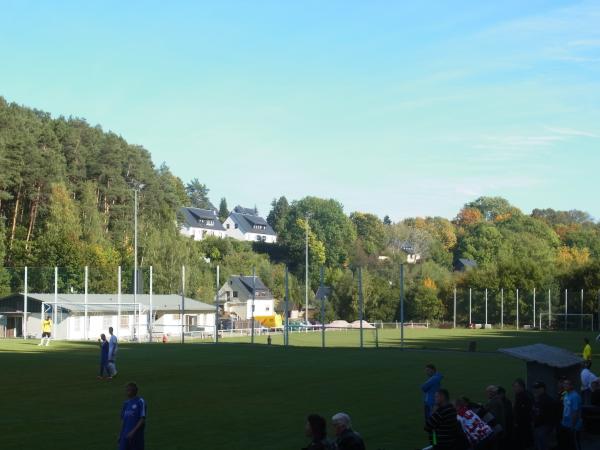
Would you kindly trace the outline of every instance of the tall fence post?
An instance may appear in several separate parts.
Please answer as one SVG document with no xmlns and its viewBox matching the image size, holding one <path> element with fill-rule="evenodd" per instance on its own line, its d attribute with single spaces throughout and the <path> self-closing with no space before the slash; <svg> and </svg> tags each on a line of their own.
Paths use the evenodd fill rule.
<svg viewBox="0 0 600 450">
<path fill-rule="evenodd" d="M 28 312 L 28 268 L 26 265 L 24 268 L 24 303 L 23 320 L 22 331 L 24 340 L 26 340 L 28 336 L 27 318 Z"/>
<path fill-rule="evenodd" d="M 551 329 L 552 312 L 551 297 L 551 289 L 549 289 L 548 292 L 548 328 Z"/>
<path fill-rule="evenodd" d="M 254 324 L 255 302 L 256 282 L 256 278 L 255 269 L 253 266 L 253 272 L 252 279 L 253 277 L 252 286 L 252 293 L 251 314 L 251 343 L 254 344 L 254 340 L 255 330 Z"/>
<path fill-rule="evenodd" d="M 54 334 L 55 334 L 54 338 L 56 339 L 57 337 L 57 333 L 58 329 L 57 325 L 58 315 L 57 309 L 58 301 L 58 268 L 56 265 L 54 268 L 54 301 L 53 312 L 52 317 L 53 315 Z M 42 319 L 43 321 L 43 316 Z"/>
<path fill-rule="evenodd" d="M 401 323 L 400 327 L 401 331 L 401 348 L 404 349 L 404 265 L 402 262 L 400 265 L 400 303 L 401 301 L 400 308 L 400 315 Z"/>
<path fill-rule="evenodd" d="M 517 287 L 516 292 L 516 329 L 519 330 L 519 290 Z"/>
<path fill-rule="evenodd" d="M 219 340 L 219 301 L 220 279 L 220 267 L 221 266 L 217 265 L 216 270 L 216 278 L 215 301 L 215 308 L 214 341 L 216 345 Z"/>
<path fill-rule="evenodd" d="M 565 289 L 565 303 L 564 307 L 565 321 L 565 331 L 568 330 L 568 291 L 569 290 Z"/>
<path fill-rule="evenodd" d="M 324 291 L 325 293 L 324 286 L 324 268 L 325 267 L 321 266 L 320 271 L 320 278 L 321 300 L 321 340 L 322 348 L 325 348 L 325 298 Z"/>
<path fill-rule="evenodd" d="M 358 274 L 359 296 L 359 310 L 360 332 L 360 348 L 363 349 L 363 313 L 364 301 L 363 297 L 362 274 L 362 269 L 360 266 L 358 269 Z"/>
<path fill-rule="evenodd" d="M 181 307 L 180 305 L 181 312 L 180 316 L 181 328 L 181 343 L 184 344 L 185 340 L 185 330 L 184 326 L 185 314 L 185 267 L 186 266 L 182 265 L 181 270 Z"/>
<path fill-rule="evenodd" d="M 504 327 L 504 290 L 505 289 L 501 288 L 501 329 L 505 328 Z"/>
<path fill-rule="evenodd" d="M 469 325 L 470 327 L 473 322 L 472 321 L 472 288 L 469 288 Z"/>
<path fill-rule="evenodd" d="M 288 281 L 289 283 L 288 276 L 288 267 L 286 264 L 285 271 L 285 291 L 284 314 L 285 314 L 284 321 L 284 346 L 288 347 L 289 341 L 289 336 L 288 332 L 289 328 L 289 288 Z"/>
<path fill-rule="evenodd" d="M 535 320 L 535 288 L 533 288 L 533 328 L 538 328 L 535 326 L 537 322 Z"/>
<path fill-rule="evenodd" d="M 458 288 L 454 287 L 453 298 L 453 328 L 456 328 L 456 324 L 457 318 L 456 320 L 457 308 L 457 289 Z"/>
<path fill-rule="evenodd" d="M 585 290 L 581 289 L 580 298 L 580 315 L 581 313 L 580 320 L 580 326 L 581 330 L 583 330 L 584 324 L 584 320 L 583 316 L 584 312 L 584 291 Z"/>
<path fill-rule="evenodd" d="M 152 264 L 149 268 L 149 305 L 150 303 L 149 310 L 149 319 L 148 326 L 149 342 L 153 342 L 153 322 L 154 318 L 153 299 L 153 267 Z"/>
<path fill-rule="evenodd" d="M 488 290 L 486 287 L 485 292 L 485 328 L 487 328 L 488 322 Z"/>
<path fill-rule="evenodd" d="M 118 266 L 117 289 L 117 328 L 116 326 L 117 332 L 117 336 L 121 337 L 120 333 L 121 329 L 121 318 L 122 312 L 121 308 L 122 298 L 121 299 L 122 291 L 122 270 L 121 266 Z"/>
<path fill-rule="evenodd" d="M 85 266 L 84 279 L 84 340 L 89 340 L 89 333 L 88 326 L 89 328 L 88 317 L 88 283 L 89 271 L 88 266 Z"/>
</svg>

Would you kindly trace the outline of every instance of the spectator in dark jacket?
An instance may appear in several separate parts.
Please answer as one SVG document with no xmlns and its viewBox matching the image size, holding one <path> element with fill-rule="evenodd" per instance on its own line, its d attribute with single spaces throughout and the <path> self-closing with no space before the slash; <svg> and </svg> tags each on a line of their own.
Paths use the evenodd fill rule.
<svg viewBox="0 0 600 450">
<path fill-rule="evenodd" d="M 514 396 L 513 411 L 514 422 L 513 437 L 513 449 L 518 450 L 523 450 L 532 446 L 533 442 L 532 417 L 533 405 L 533 400 L 526 388 L 525 383 L 521 378 L 514 380 L 513 387 Z"/>
<path fill-rule="evenodd" d="M 312 414 L 307 417 L 306 428 L 305 427 L 306 434 L 311 440 L 309 445 L 302 450 L 329 450 L 333 449 L 333 445 L 327 440 L 327 433 L 326 420 L 321 416 L 316 414 Z"/>
<path fill-rule="evenodd" d="M 549 450 L 550 446 L 549 442 L 556 423 L 555 417 L 557 406 L 555 401 L 546 393 L 546 386 L 543 382 L 539 381 L 533 384 L 534 399 L 534 403 L 532 412 L 533 426 L 534 442 L 536 450 Z"/>
<path fill-rule="evenodd" d="M 504 403 L 498 393 L 498 386 L 491 385 L 486 388 L 486 393 L 488 400 L 484 408 L 495 418 L 495 429 L 498 441 L 504 438 L 506 427 L 505 418 Z"/>
<path fill-rule="evenodd" d="M 501 437 L 500 450 L 512 450 L 513 434 L 514 424 L 514 420 L 513 407 L 511 401 L 507 398 L 506 394 L 506 390 L 502 387 L 498 386 L 497 392 L 500 399 L 503 405 L 504 417 L 504 431 L 502 439 Z"/>
<path fill-rule="evenodd" d="M 435 407 L 433 412 L 427 421 L 425 429 L 430 435 L 430 440 L 434 450 L 456 450 L 460 443 L 464 442 L 461 427 L 457 419 L 457 412 L 454 406 L 450 403 L 448 390 L 443 389 L 439 389 L 435 396 Z"/>
<path fill-rule="evenodd" d="M 351 420 L 348 414 L 342 413 L 337 413 L 332 418 L 332 424 L 334 428 L 336 436 L 336 448 L 339 450 L 365 450 L 365 445 L 361 436 L 352 430 Z"/>
</svg>

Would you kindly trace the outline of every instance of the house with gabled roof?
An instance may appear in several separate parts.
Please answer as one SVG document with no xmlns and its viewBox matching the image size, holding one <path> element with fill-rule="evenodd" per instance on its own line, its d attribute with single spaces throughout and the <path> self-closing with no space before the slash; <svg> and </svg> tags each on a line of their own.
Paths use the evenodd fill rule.
<svg viewBox="0 0 600 450">
<path fill-rule="evenodd" d="M 195 240 L 201 240 L 208 236 L 213 236 L 223 238 L 227 235 L 226 231 L 215 210 L 203 209 L 191 207 L 183 207 L 179 209 L 182 221 L 180 230 L 183 235 L 191 237 Z"/>
<path fill-rule="evenodd" d="M 271 291 L 258 276 L 252 276 L 232 275 L 220 288 L 218 294 L 218 303 L 223 306 L 223 311 L 233 316 L 237 319 L 246 320 L 252 317 L 252 304 L 254 296 L 254 316 L 271 316 L 275 314 L 275 300 Z"/>
<path fill-rule="evenodd" d="M 235 239 L 240 240 L 259 242 L 273 243 L 277 242 L 277 236 L 275 232 L 265 219 L 259 216 L 255 208 L 245 208 L 240 206 L 236 206 L 224 223 L 224 227 L 227 235 Z"/>
</svg>

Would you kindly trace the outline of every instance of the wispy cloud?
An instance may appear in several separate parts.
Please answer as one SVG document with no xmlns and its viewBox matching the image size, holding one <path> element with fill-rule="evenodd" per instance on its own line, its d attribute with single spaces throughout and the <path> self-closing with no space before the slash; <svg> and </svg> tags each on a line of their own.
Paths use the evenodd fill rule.
<svg viewBox="0 0 600 450">
<path fill-rule="evenodd" d="M 570 128 L 557 127 L 553 127 L 547 126 L 545 129 L 553 133 L 564 136 L 578 137 L 599 138 L 600 135 L 592 132 L 581 130 Z"/>
</svg>

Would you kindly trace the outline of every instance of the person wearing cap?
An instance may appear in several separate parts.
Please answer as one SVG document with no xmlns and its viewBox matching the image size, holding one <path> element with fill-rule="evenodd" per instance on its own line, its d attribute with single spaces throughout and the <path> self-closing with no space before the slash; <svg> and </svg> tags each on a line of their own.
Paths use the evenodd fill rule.
<svg viewBox="0 0 600 450">
<path fill-rule="evenodd" d="M 347 413 L 337 413 L 332 418 L 332 425 L 334 429 L 336 437 L 336 446 L 337 450 L 365 450 L 365 444 L 361 436 L 353 430 L 350 417 Z"/>
<path fill-rule="evenodd" d="M 546 384 L 538 380 L 533 386 L 534 403 L 533 406 L 533 426 L 534 444 L 536 450 L 549 450 L 550 446 L 549 442 L 553 432 L 555 423 L 556 402 L 552 398 L 546 391 Z"/>
</svg>

